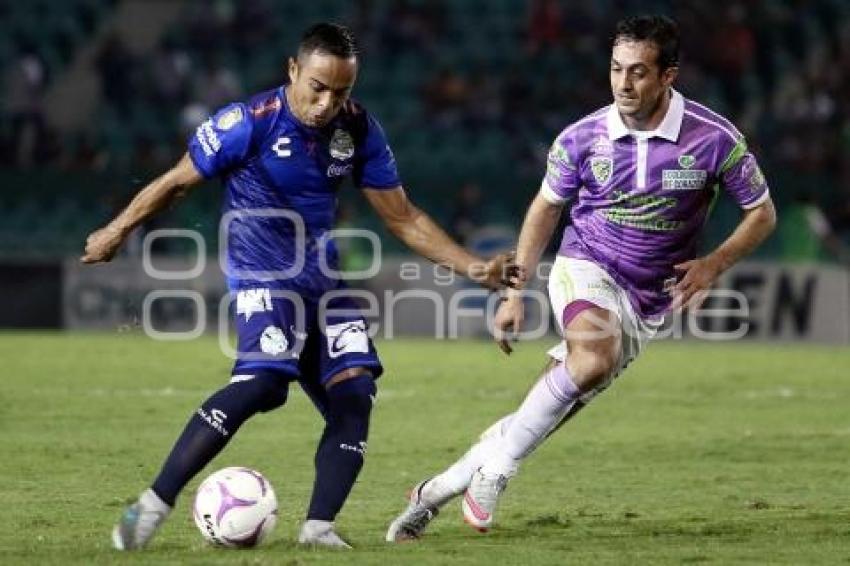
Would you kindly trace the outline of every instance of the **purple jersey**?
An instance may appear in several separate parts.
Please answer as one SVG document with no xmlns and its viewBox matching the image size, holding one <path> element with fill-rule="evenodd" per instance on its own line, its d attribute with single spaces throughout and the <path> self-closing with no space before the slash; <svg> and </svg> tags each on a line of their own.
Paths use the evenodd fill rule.
<svg viewBox="0 0 850 566">
<path fill-rule="evenodd" d="M 714 198 L 721 187 L 744 209 L 753 208 L 769 199 L 768 187 L 754 156 L 748 150 L 744 138 L 730 122 L 708 109 L 672 91 L 670 106 L 660 126 L 652 132 L 629 131 L 613 103 L 567 127 L 556 139 L 549 153 L 547 172 L 541 187 L 542 196 L 555 205 L 572 201 L 571 215 L 572 223 L 565 231 L 559 252 L 563 256 L 591 260 L 602 265 L 627 292 L 637 312 L 646 317 L 663 313 L 670 304 L 669 288 L 674 284 L 677 274 L 672 266 L 695 257 L 698 239 Z"/>
</svg>

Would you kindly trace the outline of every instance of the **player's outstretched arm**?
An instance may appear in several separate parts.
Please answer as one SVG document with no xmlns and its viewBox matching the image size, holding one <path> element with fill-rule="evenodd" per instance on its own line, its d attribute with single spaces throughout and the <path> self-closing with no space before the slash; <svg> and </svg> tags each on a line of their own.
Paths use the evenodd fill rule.
<svg viewBox="0 0 850 566">
<path fill-rule="evenodd" d="M 81 259 L 83 263 L 109 262 L 132 230 L 166 207 L 176 199 L 184 195 L 189 188 L 203 180 L 187 152 L 175 166 L 149 184 L 135 196 L 129 205 L 114 219 L 107 225 L 89 235 L 86 242 L 85 252 Z"/>
<path fill-rule="evenodd" d="M 562 204 L 552 204 L 539 193 L 532 202 L 523 223 L 517 248 L 515 261 L 519 269 L 526 273 L 532 273 L 536 268 L 543 251 L 551 238 L 564 208 Z M 509 344 L 509 334 L 520 332 L 524 317 L 524 310 L 520 290 L 523 285 L 517 285 L 514 289 L 508 290 L 506 298 L 497 311 L 494 323 L 494 337 L 504 353 L 510 354 L 512 350 Z"/>
<path fill-rule="evenodd" d="M 380 190 L 365 188 L 364 192 L 368 201 L 382 219 L 389 230 L 415 252 L 428 259 L 464 275 L 484 286 L 493 289 L 505 286 L 519 286 L 526 276 L 513 264 L 513 254 L 500 254 L 489 260 L 484 260 L 470 253 L 451 239 L 427 214 L 415 206 L 408 198 L 403 188 L 400 186 L 393 189 L 384 189 Z"/>
<path fill-rule="evenodd" d="M 744 211 L 743 218 L 730 236 L 719 246 L 706 256 L 678 264 L 674 267 L 685 274 L 673 289 L 674 300 L 671 305 L 671 310 L 677 310 L 687 305 L 698 309 L 705 297 L 705 293 L 710 289 L 720 275 L 741 259 L 757 248 L 774 230 L 777 220 L 775 208 L 769 196 L 765 202 L 754 208 Z"/>
<path fill-rule="evenodd" d="M 564 208 L 563 204 L 554 204 L 538 193 L 529 207 L 522 226 L 516 252 L 516 263 L 528 273 L 532 273 L 536 269 L 542 253 L 551 239 Z"/>
</svg>

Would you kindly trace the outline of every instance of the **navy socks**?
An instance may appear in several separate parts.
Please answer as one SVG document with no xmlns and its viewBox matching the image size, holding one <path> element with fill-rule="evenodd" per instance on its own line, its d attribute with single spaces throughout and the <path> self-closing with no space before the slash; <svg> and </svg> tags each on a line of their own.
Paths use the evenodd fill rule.
<svg viewBox="0 0 850 566">
<path fill-rule="evenodd" d="M 221 451 L 243 423 L 258 412 L 265 412 L 285 404 L 288 391 L 288 380 L 284 377 L 270 373 L 261 373 L 249 379 L 231 383 L 208 398 L 192 417 L 172 449 L 152 487 L 155 493 L 166 503 L 173 506 L 178 495 L 185 485 Z"/>
<path fill-rule="evenodd" d="M 258 412 L 265 412 L 283 405 L 287 399 L 288 379 L 274 374 L 265 373 L 248 380 L 232 383 L 212 395 L 191 418 L 172 449 L 152 487 L 153 491 L 166 503 L 172 506 L 185 485 L 221 451 L 243 423 Z M 372 404 L 376 389 L 373 379 L 367 375 L 361 375 L 333 385 L 326 393 L 326 425 L 315 456 L 316 476 L 307 519 L 332 521 L 343 506 L 363 466 Z"/>
<path fill-rule="evenodd" d="M 328 391 L 328 411 L 326 417 L 327 423 L 315 456 L 316 476 L 307 519 L 333 521 L 347 498 L 363 465 L 365 455 L 371 409 L 376 389 L 373 379 L 367 375 L 362 375 L 334 384 Z"/>
</svg>

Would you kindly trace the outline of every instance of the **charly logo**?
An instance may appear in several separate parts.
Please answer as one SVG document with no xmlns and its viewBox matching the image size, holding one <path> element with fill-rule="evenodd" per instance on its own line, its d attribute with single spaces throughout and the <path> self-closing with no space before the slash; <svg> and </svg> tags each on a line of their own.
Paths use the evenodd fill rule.
<svg viewBox="0 0 850 566">
<path fill-rule="evenodd" d="M 696 160 L 694 156 L 688 154 L 684 154 L 678 157 L 678 162 L 679 166 L 684 169 L 689 169 L 695 164 Z"/>
<path fill-rule="evenodd" d="M 272 151 L 279 157 L 284 158 L 288 157 L 292 155 L 291 144 L 291 138 L 284 136 L 280 136 L 271 147 Z"/>
<path fill-rule="evenodd" d="M 336 129 L 333 134 L 329 146 L 329 151 L 332 158 L 339 160 L 346 160 L 351 158 L 354 154 L 354 144 L 353 139 L 349 133 L 340 129 Z"/>
<path fill-rule="evenodd" d="M 600 184 L 605 184 L 611 177 L 613 169 L 613 159 L 610 157 L 605 157 L 597 156 L 590 159 L 590 166 L 594 179 Z"/>
</svg>

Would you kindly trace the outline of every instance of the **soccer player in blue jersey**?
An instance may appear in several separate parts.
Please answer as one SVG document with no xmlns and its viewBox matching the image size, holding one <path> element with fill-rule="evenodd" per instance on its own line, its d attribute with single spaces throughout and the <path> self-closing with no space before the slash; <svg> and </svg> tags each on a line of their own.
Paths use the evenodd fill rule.
<svg viewBox="0 0 850 566">
<path fill-rule="evenodd" d="M 332 24 L 316 24 L 303 35 L 296 58 L 289 60 L 289 83 L 239 103 L 229 104 L 200 126 L 190 141 L 187 154 L 170 170 L 144 188 L 114 220 L 88 237 L 83 263 L 109 262 L 130 232 L 202 180 L 217 177 L 224 180 L 228 285 L 236 295 L 236 325 L 239 353 L 229 384 L 209 397 L 193 415 L 153 483 L 125 512 L 113 532 L 113 545 L 120 550 L 144 548 L 172 509 L 183 487 L 220 452 L 245 421 L 257 413 L 269 411 L 286 403 L 289 382 L 297 379 L 327 422 L 315 456 L 316 477 L 308 513 L 298 538 L 301 543 L 346 548 L 350 546 L 334 532 L 334 522 L 362 467 L 376 380 L 383 372 L 364 319 L 335 273 L 339 257 L 329 233 L 333 226 L 337 191 L 344 177 L 350 176 L 391 231 L 417 253 L 493 289 L 514 274 L 505 254 L 485 262 L 459 247 L 430 218 L 407 199 L 392 154 L 379 123 L 349 96 L 357 76 L 358 60 L 353 36 L 346 28 Z"/>
</svg>

